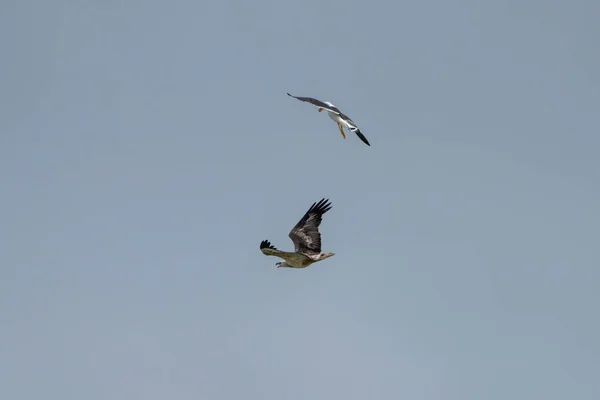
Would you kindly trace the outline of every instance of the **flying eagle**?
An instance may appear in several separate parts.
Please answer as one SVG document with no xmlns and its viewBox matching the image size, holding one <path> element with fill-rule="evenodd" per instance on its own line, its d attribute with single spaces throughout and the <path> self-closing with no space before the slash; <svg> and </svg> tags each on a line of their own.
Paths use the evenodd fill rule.
<svg viewBox="0 0 600 400">
<path fill-rule="evenodd" d="M 323 102 L 314 98 L 306 97 L 297 97 L 287 93 L 289 96 L 304 102 L 312 104 L 318 108 L 318 112 L 320 112 L 324 109 L 327 110 L 329 117 L 337 123 L 340 132 L 344 139 L 346 138 L 343 128 L 344 126 L 354 133 L 366 144 L 370 147 L 370 144 L 366 137 L 362 134 L 357 126 L 349 117 L 344 114 L 333 104 L 327 101 Z"/>
<path fill-rule="evenodd" d="M 295 246 L 295 252 L 287 252 L 281 251 L 272 246 L 268 240 L 263 240 L 260 244 L 260 249 L 264 255 L 278 257 L 286 261 L 276 263 L 277 267 L 300 268 L 304 268 L 314 263 L 330 257 L 335 253 L 322 253 L 321 248 L 321 235 L 318 230 L 322 220 L 322 215 L 331 209 L 331 204 L 328 199 L 323 199 L 314 203 L 290 232 L 289 235 Z"/>
</svg>

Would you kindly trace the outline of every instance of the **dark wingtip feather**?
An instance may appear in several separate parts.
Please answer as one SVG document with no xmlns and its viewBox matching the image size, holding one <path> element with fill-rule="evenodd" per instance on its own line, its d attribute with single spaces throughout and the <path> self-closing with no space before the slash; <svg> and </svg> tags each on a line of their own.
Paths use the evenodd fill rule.
<svg viewBox="0 0 600 400">
<path fill-rule="evenodd" d="M 260 244 L 260 249 L 268 248 L 275 249 L 268 240 L 263 240 Z"/>
<path fill-rule="evenodd" d="M 329 199 L 324 198 L 319 201 L 320 202 L 313 203 L 313 204 L 309 210 L 310 211 L 317 212 L 323 214 L 325 213 L 332 208 L 332 206 L 330 202 L 329 204 Z"/>
<path fill-rule="evenodd" d="M 361 130 L 356 130 L 355 132 L 356 134 L 361 140 L 362 141 L 369 146 L 370 146 L 370 144 L 367 139 L 360 131 Z"/>
</svg>

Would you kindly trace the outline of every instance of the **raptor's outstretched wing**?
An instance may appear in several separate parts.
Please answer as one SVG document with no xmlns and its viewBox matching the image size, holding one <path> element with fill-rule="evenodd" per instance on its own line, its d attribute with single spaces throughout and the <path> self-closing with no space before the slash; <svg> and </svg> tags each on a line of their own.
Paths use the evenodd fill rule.
<svg viewBox="0 0 600 400">
<path fill-rule="evenodd" d="M 318 202 L 313 203 L 313 204 L 292 230 L 290 231 L 289 236 L 295 246 L 296 252 L 308 255 L 316 255 L 321 253 L 321 235 L 318 228 L 322 220 L 322 215 L 328 211 L 332 206 L 328 199 L 323 199 Z"/>
<path fill-rule="evenodd" d="M 260 249 L 263 254 L 269 256 L 276 256 L 281 253 L 281 251 L 277 249 L 267 240 L 263 240 L 260 244 Z"/>
</svg>

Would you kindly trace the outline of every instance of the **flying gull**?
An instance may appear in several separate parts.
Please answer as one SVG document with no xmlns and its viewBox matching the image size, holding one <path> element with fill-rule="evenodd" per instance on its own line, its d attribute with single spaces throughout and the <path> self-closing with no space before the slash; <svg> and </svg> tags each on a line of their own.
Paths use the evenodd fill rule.
<svg viewBox="0 0 600 400">
<path fill-rule="evenodd" d="M 277 267 L 300 268 L 305 268 L 316 262 L 321 261 L 334 255 L 334 253 L 322 253 L 321 248 L 321 235 L 318 230 L 322 220 L 322 215 L 328 211 L 332 207 L 327 198 L 314 203 L 290 232 L 289 237 L 293 241 L 295 248 L 295 252 L 286 252 L 278 250 L 267 240 L 263 240 L 260 244 L 260 249 L 265 256 L 277 256 L 285 261 L 276 263 Z"/>
<path fill-rule="evenodd" d="M 287 93 L 289 96 L 304 102 L 307 102 L 317 107 L 318 107 L 318 113 L 325 109 L 328 113 L 329 117 L 336 122 L 342 136 L 346 138 L 343 128 L 344 126 L 354 133 L 366 144 L 370 147 L 370 144 L 365 136 L 361 133 L 359 129 L 353 121 L 339 110 L 336 106 L 329 102 L 325 101 L 325 102 L 309 97 L 297 97 Z"/>
</svg>

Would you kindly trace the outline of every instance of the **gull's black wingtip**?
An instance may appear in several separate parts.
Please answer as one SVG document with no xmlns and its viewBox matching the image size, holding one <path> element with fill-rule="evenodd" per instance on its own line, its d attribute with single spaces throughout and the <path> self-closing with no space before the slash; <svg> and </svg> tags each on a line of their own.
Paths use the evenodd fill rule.
<svg viewBox="0 0 600 400">
<path fill-rule="evenodd" d="M 366 145 L 371 146 L 369 142 L 365 136 L 359 131 L 361 130 L 356 130 L 355 132 L 357 136 L 358 136 L 360 140 L 364 142 Z"/>
</svg>

